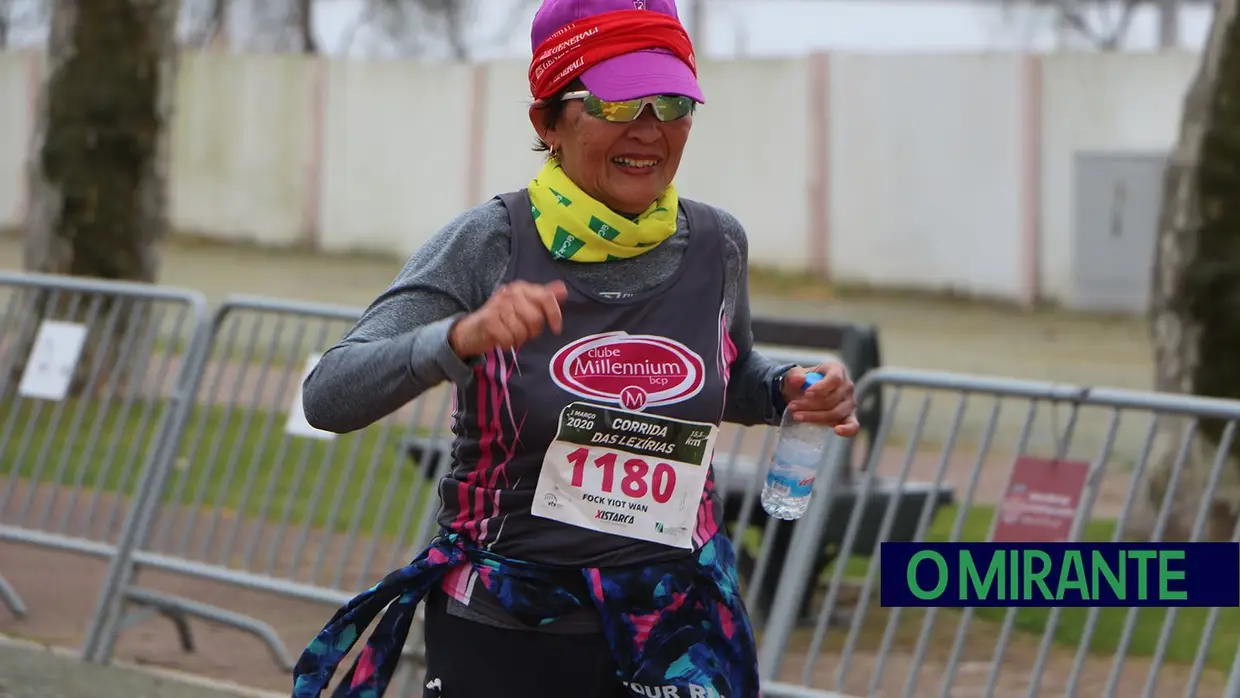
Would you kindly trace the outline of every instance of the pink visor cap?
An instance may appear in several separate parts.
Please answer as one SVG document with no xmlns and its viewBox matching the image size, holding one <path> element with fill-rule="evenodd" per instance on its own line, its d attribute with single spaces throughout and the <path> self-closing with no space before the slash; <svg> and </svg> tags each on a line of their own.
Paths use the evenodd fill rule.
<svg viewBox="0 0 1240 698">
<path fill-rule="evenodd" d="M 581 76 L 581 81 L 594 96 L 607 101 L 620 101 L 661 94 L 684 96 L 704 104 L 705 99 L 692 69 L 670 52 L 658 50 L 642 50 L 608 59 L 586 70 Z M 566 25 L 581 19 L 609 12 L 638 9 L 661 13 L 679 19 L 674 0 L 544 0 L 534 17 L 531 32 L 531 46 L 534 51 L 546 38 Z"/>
</svg>

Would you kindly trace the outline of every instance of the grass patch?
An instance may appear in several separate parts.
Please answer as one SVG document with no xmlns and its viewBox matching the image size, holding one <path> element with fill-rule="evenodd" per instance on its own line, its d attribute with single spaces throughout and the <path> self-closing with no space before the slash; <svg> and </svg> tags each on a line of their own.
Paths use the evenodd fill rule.
<svg viewBox="0 0 1240 698">
<path fill-rule="evenodd" d="M 385 433 L 384 425 L 328 440 L 284 436 L 286 415 L 274 412 L 198 406 L 193 412 L 163 495 L 164 502 L 209 508 L 219 504 L 223 515 L 309 523 L 316 529 L 339 532 L 357 529 L 394 537 L 409 532 L 401 525 L 408 510 L 415 518 L 431 495 L 415 465 L 399 448 L 406 429 L 394 426 Z M 158 428 L 167 403 L 136 401 L 127 408 L 118 399 L 111 410 L 88 398 L 70 398 L 58 404 L 28 400 L 0 405 L 0 458 L 7 478 L 15 471 L 21 477 L 131 497 L 137 489 L 139 473 L 155 450 Z"/>
</svg>

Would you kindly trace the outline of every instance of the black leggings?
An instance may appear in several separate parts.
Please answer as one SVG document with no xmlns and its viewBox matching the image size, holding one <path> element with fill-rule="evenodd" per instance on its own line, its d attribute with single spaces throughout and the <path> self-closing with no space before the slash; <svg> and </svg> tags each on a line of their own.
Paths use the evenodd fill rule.
<svg viewBox="0 0 1240 698">
<path fill-rule="evenodd" d="M 427 599 L 425 623 L 427 666 L 423 698 L 620 698 L 633 695 L 624 689 L 616 677 L 615 668 L 606 640 L 602 635 L 558 634 L 500 628 L 449 614 L 441 595 L 433 594 Z"/>
</svg>

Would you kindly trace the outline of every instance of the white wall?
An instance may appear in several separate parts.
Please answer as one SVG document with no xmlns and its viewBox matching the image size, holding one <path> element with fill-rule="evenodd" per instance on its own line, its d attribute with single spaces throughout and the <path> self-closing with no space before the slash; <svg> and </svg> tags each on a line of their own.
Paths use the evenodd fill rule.
<svg viewBox="0 0 1240 698">
<path fill-rule="evenodd" d="M 312 168 L 320 158 L 314 126 L 319 109 L 315 96 L 315 63 L 294 55 L 190 55 L 182 63 L 172 145 L 172 218 L 176 229 L 231 240 L 247 240 L 286 246 L 306 239 L 316 224 L 306 213 L 319 194 Z"/>
<path fill-rule="evenodd" d="M 1181 54 L 1097 55 L 1085 60 L 1069 56 L 1047 56 L 1043 76 L 1040 202 L 1043 235 L 1041 277 L 1043 291 L 1052 298 L 1065 295 L 1070 284 L 1072 231 L 1071 166 L 1074 152 L 1095 150 L 1157 152 L 1169 151 L 1177 136 L 1184 94 L 1198 64 L 1197 56 Z"/>
<path fill-rule="evenodd" d="M 468 204 L 464 193 L 471 166 L 464 150 L 469 142 L 468 87 L 471 70 L 468 66 L 440 66 L 433 70 L 405 62 L 350 63 L 333 61 L 328 69 L 320 196 L 322 216 L 318 230 L 322 248 L 331 251 L 359 249 L 408 253 L 420 246 L 436 228 L 450 220 Z"/>
<path fill-rule="evenodd" d="M 32 76 L 37 69 L 36 53 L 0 53 L 0 144 L 0 228 L 13 228 L 25 220 L 27 189 L 25 168 L 27 147 L 33 132 L 33 107 Z"/>
<path fill-rule="evenodd" d="M 916 55 L 905 56 L 832 54 L 800 59 L 703 63 L 700 72 L 708 103 L 699 113 L 678 181 L 682 194 L 730 209 L 749 229 L 752 263 L 826 273 L 837 281 L 972 293 L 1018 300 L 1065 297 L 1071 266 L 1071 158 L 1079 150 L 1164 151 L 1174 142 L 1182 97 L 1197 61 L 1188 54 Z M 518 61 L 466 66 L 274 56 L 199 55 L 183 61 L 173 148 L 173 209 L 177 229 L 227 240 L 409 254 L 459 212 L 501 191 L 524 186 L 539 164 L 527 118 L 526 66 Z M 0 226 L 19 227 L 27 204 L 23 167 L 39 70 L 29 54 L 0 54 Z"/>
<path fill-rule="evenodd" d="M 992 296 L 1019 297 L 1022 292 L 1022 254 L 1021 179 L 1024 173 L 1021 121 L 1025 97 L 1021 79 L 1022 58 L 1006 56 L 830 57 L 829 118 L 829 266 L 837 278 L 884 286 L 937 287 Z"/>
</svg>

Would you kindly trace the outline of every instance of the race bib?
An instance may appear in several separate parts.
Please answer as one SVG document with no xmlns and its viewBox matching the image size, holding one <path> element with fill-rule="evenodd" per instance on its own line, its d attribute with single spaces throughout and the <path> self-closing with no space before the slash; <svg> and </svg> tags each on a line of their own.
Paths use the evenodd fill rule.
<svg viewBox="0 0 1240 698">
<path fill-rule="evenodd" d="M 692 537 L 717 432 L 717 425 L 685 421 L 576 401 L 562 409 L 556 438 L 547 450 L 536 489 L 532 514 L 583 528 L 688 549 L 692 549 Z"/>
</svg>

